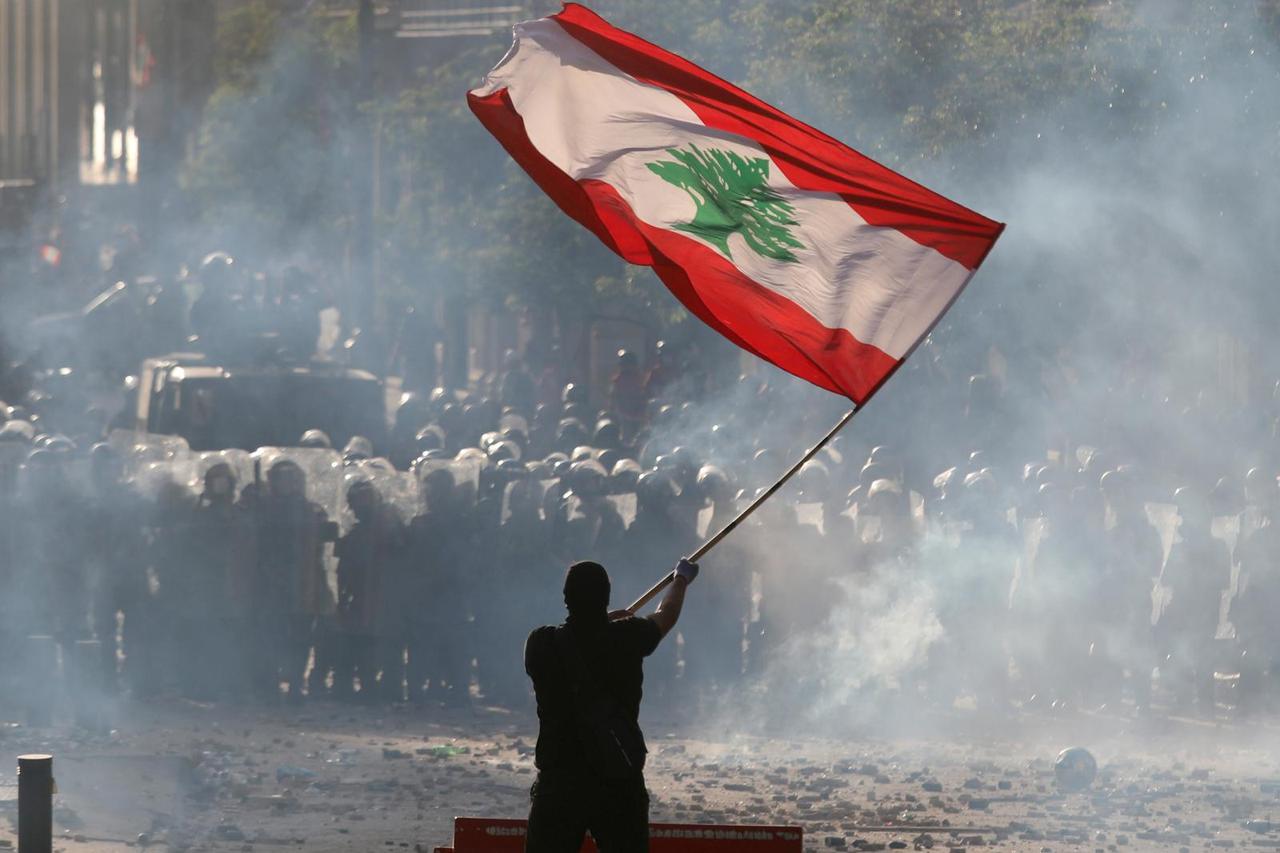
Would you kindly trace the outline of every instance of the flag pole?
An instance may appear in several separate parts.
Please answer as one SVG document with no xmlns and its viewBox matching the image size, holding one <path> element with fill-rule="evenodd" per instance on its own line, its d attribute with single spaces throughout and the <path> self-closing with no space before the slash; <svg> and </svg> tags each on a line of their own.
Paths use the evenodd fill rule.
<svg viewBox="0 0 1280 853">
<path fill-rule="evenodd" d="M 788 470 L 771 486 L 760 494 L 732 520 L 705 542 L 691 555 L 686 559 L 696 563 L 743 522 L 784 485 L 809 461 L 815 456 L 850 422 L 861 407 L 853 407 L 837 423 Z M 666 588 L 674 579 L 675 575 L 674 571 L 669 573 L 646 592 L 627 609 L 633 613 L 643 607 Z"/>
</svg>

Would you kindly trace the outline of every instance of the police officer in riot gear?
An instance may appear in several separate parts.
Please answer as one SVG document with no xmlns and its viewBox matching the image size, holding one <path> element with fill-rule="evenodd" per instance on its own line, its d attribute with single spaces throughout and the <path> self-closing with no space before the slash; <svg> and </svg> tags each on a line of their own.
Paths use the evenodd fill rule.
<svg viewBox="0 0 1280 853">
<path fill-rule="evenodd" d="M 242 694 L 247 686 L 240 678 L 248 668 L 250 651 L 244 643 L 251 623 L 246 615 L 251 610 L 253 577 L 256 546 L 254 522 L 242 505 L 236 502 L 236 477 L 230 465 L 218 461 L 205 472 L 202 494 L 191 515 L 190 527 L 192 594 L 197 596 L 188 619 L 184 621 L 184 630 L 193 632 L 192 650 L 202 662 L 199 688 L 202 693 L 218 695 Z"/>
<path fill-rule="evenodd" d="M 1136 710 L 1140 713 L 1149 710 L 1152 671 L 1156 661 L 1152 632 L 1152 591 L 1163 561 L 1163 548 L 1159 534 L 1148 519 L 1132 472 L 1123 467 L 1102 474 L 1100 485 L 1113 521 L 1104 542 L 1105 570 L 1110 588 L 1100 604 L 1101 615 L 1109 624 L 1113 636 L 1110 646 L 1117 665 L 1128 671 Z"/>
<path fill-rule="evenodd" d="M 1239 565 L 1239 587 L 1231 603 L 1230 620 L 1235 628 L 1240 651 L 1239 710 L 1246 715 L 1275 705 L 1280 671 L 1280 634 L 1275 623 L 1275 615 L 1280 607 L 1280 519 L 1276 515 L 1280 499 L 1276 478 L 1256 467 L 1246 475 L 1246 508 L 1241 517 L 1241 537 L 1235 549 L 1235 557 Z"/>
<path fill-rule="evenodd" d="M 384 502 L 376 486 L 367 479 L 352 482 L 347 491 L 347 502 L 356 520 L 354 526 L 336 543 L 338 593 L 337 606 L 337 626 L 338 630 L 334 690 L 339 699 L 348 699 L 354 696 L 354 680 L 360 679 L 360 700 L 367 701 L 374 697 L 377 680 L 377 647 L 381 627 L 379 617 L 384 607 L 384 574 L 394 573 L 404 556 L 404 529 L 392 508 Z"/>
<path fill-rule="evenodd" d="M 190 308 L 189 325 L 203 351 L 218 358 L 244 356 L 244 346 L 253 338 L 253 321 L 243 291 L 243 283 L 239 267 L 229 254 L 220 251 L 209 254 L 201 261 L 198 277 L 203 290 Z"/>
<path fill-rule="evenodd" d="M 412 562 L 408 569 L 414 613 L 408 635 L 408 695 L 410 702 L 423 699 L 423 685 L 429 681 L 430 695 L 450 705 L 468 704 L 470 679 L 467 630 L 469 613 L 467 568 L 470 539 L 467 521 L 459 506 L 458 484 L 449 469 L 441 467 L 428 471 L 421 481 L 426 510 L 410 522 L 409 537 Z"/>
<path fill-rule="evenodd" d="M 1175 700 L 1184 707 L 1194 696 L 1200 716 L 1211 718 L 1214 713 L 1213 647 L 1219 623 L 1222 594 L 1229 585 L 1231 572 L 1230 555 L 1225 544 L 1211 535 L 1211 511 L 1207 498 L 1194 488 L 1184 487 L 1175 491 L 1174 498 L 1181 520 L 1177 539 L 1171 547 L 1160 576 L 1167 598 L 1155 627 L 1162 658 L 1162 672 L 1168 669 L 1174 688 Z"/>
<path fill-rule="evenodd" d="M 675 506 L 679 491 L 672 479 L 663 471 L 651 471 L 641 475 L 636 484 L 636 517 L 622 537 L 621 555 L 625 568 L 626 584 L 622 590 L 637 597 L 647 589 L 649 579 L 646 575 L 645 568 L 661 564 L 662 555 L 673 552 L 691 553 L 697 544 L 694 529 L 676 515 Z M 677 645 L 673 643 L 656 654 L 651 664 L 651 671 L 659 678 L 660 691 L 667 692 L 673 687 L 677 669 Z"/>
<path fill-rule="evenodd" d="M 254 631 L 257 642 L 255 688 L 262 697 L 275 697 L 280 681 L 287 681 L 291 698 L 300 698 L 309 654 L 316 640 L 317 618 L 331 612 L 334 605 L 323 567 L 324 543 L 338 538 L 336 529 L 321 506 L 307 499 L 305 474 L 296 462 L 286 459 L 275 462 L 268 471 L 266 493 L 257 498 L 257 530 L 258 552 L 254 589 Z"/>
<path fill-rule="evenodd" d="M 141 498 L 125 483 L 123 463 L 118 454 L 106 443 L 94 445 L 90 454 L 91 489 L 88 500 L 88 541 L 93 542 L 88 568 L 91 574 L 93 628 L 101 648 L 103 681 L 110 690 L 116 687 L 118 654 L 122 651 L 128 657 L 137 639 L 137 633 L 147 592 L 147 584 L 142 523 L 144 515 Z"/>
</svg>

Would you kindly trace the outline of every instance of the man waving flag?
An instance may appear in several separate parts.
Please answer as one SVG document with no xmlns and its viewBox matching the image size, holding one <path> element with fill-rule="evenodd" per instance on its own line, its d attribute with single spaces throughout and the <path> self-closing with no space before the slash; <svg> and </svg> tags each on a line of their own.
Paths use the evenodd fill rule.
<svg viewBox="0 0 1280 853">
<path fill-rule="evenodd" d="M 513 157 L 559 206 L 630 263 L 649 266 L 690 311 L 739 345 L 791 373 L 861 404 L 882 384 L 955 299 L 994 244 L 1003 226 L 920 186 L 687 61 L 612 25 L 582 6 L 568 3 L 558 15 L 517 25 L 512 49 L 468 97 L 470 108 Z"/>
</svg>

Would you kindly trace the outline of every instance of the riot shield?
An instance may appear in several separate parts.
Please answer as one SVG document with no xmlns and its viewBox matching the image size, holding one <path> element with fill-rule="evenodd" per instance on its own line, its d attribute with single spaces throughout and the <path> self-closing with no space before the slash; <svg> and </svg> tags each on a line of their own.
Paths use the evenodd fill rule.
<svg viewBox="0 0 1280 853">
<path fill-rule="evenodd" d="M 344 469 L 342 455 L 337 451 L 329 448 L 261 447 L 249 454 L 255 470 L 255 479 L 260 478 L 264 485 L 271 467 L 281 461 L 287 460 L 299 465 L 305 476 L 305 491 L 307 499 L 323 508 L 330 521 L 339 523 L 346 508 L 343 477 Z M 332 598 L 336 600 L 337 588 L 336 571 L 337 563 L 332 542 L 326 542 L 324 549 L 324 561 L 326 577 Z"/>
<path fill-rule="evenodd" d="M 418 487 L 417 505 L 419 514 L 429 511 L 427 491 L 422 487 L 427 478 L 435 471 L 444 470 L 451 474 L 453 486 L 453 498 L 457 509 L 465 509 L 475 505 L 479 492 L 480 473 L 484 463 L 478 458 L 469 457 L 461 459 L 438 459 L 422 460 L 415 466 L 414 473 Z"/>
<path fill-rule="evenodd" d="M 341 514 L 338 518 L 344 535 L 354 525 L 355 519 L 345 497 L 351 486 L 358 481 L 366 481 L 373 485 L 383 503 L 393 509 L 400 521 L 406 522 L 412 518 L 418 507 L 418 498 L 416 484 L 411 475 L 398 471 L 384 459 L 376 458 L 347 464 L 344 469 L 342 492 L 344 497 Z"/>
<path fill-rule="evenodd" d="M 695 529 L 699 538 L 704 540 L 708 538 L 711 533 L 709 528 L 714 516 L 715 510 L 714 505 L 709 505 L 699 511 Z"/>
<path fill-rule="evenodd" d="M 511 517 L 513 510 L 513 504 L 518 506 L 527 501 L 531 502 L 532 507 L 538 518 L 544 521 L 547 516 L 543 505 L 548 485 L 553 484 L 554 480 L 544 481 L 530 477 L 516 480 L 505 484 L 503 491 L 502 506 L 500 521 L 505 525 Z"/>
<path fill-rule="evenodd" d="M 459 496 L 468 503 L 473 503 L 478 499 L 481 473 L 488 463 L 488 458 L 480 454 L 474 454 L 468 455 L 466 451 L 461 451 L 458 458 L 449 463 L 454 476 L 455 486 L 461 490 Z"/>
<path fill-rule="evenodd" d="M 172 461 L 152 461 L 136 466 L 127 479 L 135 493 L 149 502 L 176 503 L 191 503 L 199 496 L 199 491 L 193 486 L 192 467 L 192 459 L 187 459 Z"/>
<path fill-rule="evenodd" d="M 203 490 L 205 477 L 212 467 L 219 464 L 226 464 L 231 470 L 235 479 L 235 487 L 234 498 L 238 498 L 242 489 L 254 479 L 254 465 L 250 453 L 241 449 L 229 449 L 217 451 L 205 451 L 196 454 L 192 467 L 193 479 L 190 486 L 198 492 Z"/>
<path fill-rule="evenodd" d="M 608 500 L 613 504 L 615 509 L 621 517 L 626 527 L 630 527 L 637 514 L 637 496 L 635 492 L 622 492 L 608 495 Z"/>
<path fill-rule="evenodd" d="M 925 535 L 927 528 L 926 504 L 923 495 L 914 490 L 908 490 L 908 498 L 914 533 L 918 536 Z"/>
<path fill-rule="evenodd" d="M 265 481 L 272 466 L 281 461 L 288 460 L 298 465 L 304 473 L 307 499 L 322 507 L 332 520 L 338 520 L 345 502 L 343 490 L 343 461 L 340 452 L 327 448 L 261 447 L 249 454 L 257 476 Z"/>
<path fill-rule="evenodd" d="M 1236 546 L 1241 536 L 1242 530 L 1242 514 L 1214 516 L 1211 521 L 1211 535 L 1226 544 L 1230 553 L 1234 554 Z"/>
<path fill-rule="evenodd" d="M 136 459 L 144 462 L 157 461 L 167 461 L 191 454 L 187 440 L 179 436 L 157 434 L 118 429 L 110 431 L 106 443 L 124 460 Z"/>
<path fill-rule="evenodd" d="M 400 521 L 405 524 L 409 523 L 421 504 L 417 480 L 413 473 L 396 470 L 394 479 L 390 483 L 393 495 L 392 502 Z"/>
<path fill-rule="evenodd" d="M 1162 563 L 1167 558 L 1173 544 L 1180 519 L 1176 505 L 1169 503 L 1149 502 L 1144 505 L 1147 518 L 1158 533 L 1162 544 Z"/>
<path fill-rule="evenodd" d="M 799 524 L 812 527 L 824 533 L 824 506 L 821 502 L 809 501 L 801 501 L 794 504 L 796 517 Z"/>
<path fill-rule="evenodd" d="M 1036 566 L 1041 546 L 1048 532 L 1048 520 L 1041 516 L 1028 518 L 1022 528 L 1022 554 L 1024 565 L 1031 567 Z"/>
<path fill-rule="evenodd" d="M 159 482 L 171 480 L 181 484 L 184 488 L 191 489 L 196 477 L 196 461 L 185 439 L 175 436 L 123 430 L 114 430 L 108 435 L 107 443 L 118 455 L 121 460 L 126 480 L 134 484 L 141 494 L 154 498 Z"/>
<path fill-rule="evenodd" d="M 1238 534 L 1241 539 L 1254 533 L 1262 527 L 1269 523 L 1268 514 L 1262 507 L 1251 504 L 1246 506 L 1240 515 L 1239 529 Z"/>
<path fill-rule="evenodd" d="M 567 488 L 559 478 L 549 478 L 539 480 L 541 487 L 541 497 L 542 519 L 547 520 L 552 520 L 556 518 L 562 503 Z"/>
</svg>

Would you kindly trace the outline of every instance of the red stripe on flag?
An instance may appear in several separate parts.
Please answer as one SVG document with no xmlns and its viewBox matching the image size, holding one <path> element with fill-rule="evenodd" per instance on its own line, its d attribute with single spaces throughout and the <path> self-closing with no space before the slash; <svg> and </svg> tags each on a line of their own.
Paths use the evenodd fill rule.
<svg viewBox="0 0 1280 853">
<path fill-rule="evenodd" d="M 568 215 L 595 233 L 608 247 L 632 264 L 652 266 L 653 260 L 643 239 L 629 229 L 614 229 L 600 219 L 600 215 L 576 181 L 544 157 L 529 141 L 523 120 L 515 108 L 505 88 L 486 96 L 467 93 L 468 104 L 479 120 L 503 146 L 509 154 Z"/>
<path fill-rule="evenodd" d="M 581 5 L 566 2 L 564 10 L 551 17 L 570 34 L 619 69 L 641 81 L 666 90 L 683 100 L 707 126 L 753 139 L 762 146 L 796 188 L 840 195 L 868 224 L 893 228 L 972 270 L 977 268 L 990 250 L 1004 226 L 958 204 L 897 173 L 686 60 L 613 25 Z"/>
<path fill-rule="evenodd" d="M 849 397 L 861 405 L 901 362 L 853 337 L 847 330 L 826 328 L 796 304 L 751 280 L 715 250 L 683 235 L 643 223 L 613 187 L 600 181 L 576 182 L 548 160 L 533 145 L 505 89 L 486 96 L 468 95 L 469 105 L 479 120 L 564 212 L 586 227 L 628 262 L 652 267 L 667 287 L 696 316 L 741 347 L 814 384 Z"/>
<path fill-rule="evenodd" d="M 848 330 L 827 328 L 795 303 L 753 281 L 716 250 L 680 233 L 643 223 L 613 187 L 601 181 L 585 181 L 582 185 L 599 208 L 607 206 L 623 217 L 650 243 L 655 272 L 690 311 L 733 341 L 796 376 L 846 396 L 861 404 L 900 362 L 877 348 L 860 342 Z"/>
</svg>

